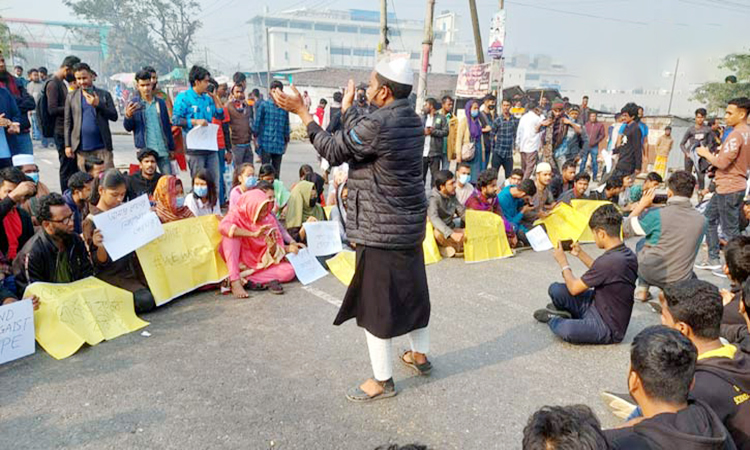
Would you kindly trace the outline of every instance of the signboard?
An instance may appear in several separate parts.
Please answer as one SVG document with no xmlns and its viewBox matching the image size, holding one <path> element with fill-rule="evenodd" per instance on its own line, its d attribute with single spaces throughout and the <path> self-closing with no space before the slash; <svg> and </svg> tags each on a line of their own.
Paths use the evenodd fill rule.
<svg viewBox="0 0 750 450">
<path fill-rule="evenodd" d="M 458 97 L 471 98 L 479 98 L 485 96 L 490 92 L 491 71 L 491 62 L 485 64 L 469 65 L 463 64 L 459 71 L 455 95 Z"/>
<path fill-rule="evenodd" d="M 93 221 L 104 237 L 103 244 L 111 259 L 115 261 L 159 237 L 164 233 L 162 225 L 155 213 L 151 211 L 148 196 L 145 194 L 133 200 L 103 213 L 93 216 Z"/>
<path fill-rule="evenodd" d="M 504 10 L 499 11 L 492 17 L 490 27 L 488 55 L 494 59 L 502 59 L 503 57 L 505 38 L 505 28 L 506 14 Z"/>
<path fill-rule="evenodd" d="M 28 300 L 17 301 L 4 306 L 0 306 L 0 364 L 2 364 L 34 353 L 35 349 L 34 326 L 34 321 L 32 301 Z"/>
</svg>

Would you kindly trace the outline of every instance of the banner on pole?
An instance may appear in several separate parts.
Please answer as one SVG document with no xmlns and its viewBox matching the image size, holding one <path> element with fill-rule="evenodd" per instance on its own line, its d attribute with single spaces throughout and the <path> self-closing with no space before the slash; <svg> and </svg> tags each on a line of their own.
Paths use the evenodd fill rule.
<svg viewBox="0 0 750 450">
<path fill-rule="evenodd" d="M 459 71 L 455 95 L 458 97 L 471 98 L 480 98 L 486 95 L 490 92 L 491 71 L 491 63 L 469 65 L 463 64 Z"/>
<path fill-rule="evenodd" d="M 492 17 L 490 27 L 488 55 L 494 59 L 502 59 L 504 55 L 505 29 L 506 15 L 505 10 L 500 10 Z"/>
</svg>

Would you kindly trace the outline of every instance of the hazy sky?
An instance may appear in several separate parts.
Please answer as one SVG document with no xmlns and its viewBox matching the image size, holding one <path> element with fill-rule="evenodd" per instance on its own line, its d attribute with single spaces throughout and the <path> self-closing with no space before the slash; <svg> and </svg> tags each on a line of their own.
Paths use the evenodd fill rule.
<svg viewBox="0 0 750 450">
<path fill-rule="evenodd" d="M 747 50 L 746 28 L 750 17 L 750 2 L 742 0 L 506 0 L 508 19 L 506 49 L 508 53 L 541 53 L 550 55 L 563 64 L 589 88 L 669 88 L 672 80 L 663 76 L 666 71 L 673 71 L 677 57 L 681 58 L 679 83 L 684 86 L 721 75 L 714 69 L 722 56 L 731 52 Z M 245 22 L 268 6 L 272 12 L 299 7 L 342 9 L 356 8 L 376 10 L 380 2 L 376 0 L 198 0 L 203 8 L 203 27 L 199 34 L 200 47 L 207 46 L 212 64 L 229 71 L 248 58 L 250 45 Z M 0 0 L 0 14 L 4 16 L 53 20 L 76 20 L 60 0 Z M 417 0 L 388 0 L 389 9 L 403 19 L 423 19 L 426 2 Z M 472 39 L 467 0 L 436 0 L 436 12 L 447 10 L 457 11 L 463 17 L 462 32 L 466 40 Z M 490 16 L 498 9 L 498 0 L 477 0 L 485 47 Z"/>
</svg>

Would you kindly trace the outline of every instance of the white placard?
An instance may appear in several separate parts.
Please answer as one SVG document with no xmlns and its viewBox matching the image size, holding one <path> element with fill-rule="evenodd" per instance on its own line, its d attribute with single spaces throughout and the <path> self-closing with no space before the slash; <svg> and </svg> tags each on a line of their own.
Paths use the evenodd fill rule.
<svg viewBox="0 0 750 450">
<path fill-rule="evenodd" d="M 306 239 L 308 247 L 313 256 L 325 256 L 339 253 L 343 248 L 340 235 L 338 222 L 334 221 L 305 222 L 303 225 L 306 235 Z"/>
<path fill-rule="evenodd" d="M 217 138 L 219 126 L 218 125 L 209 123 L 207 126 L 195 126 L 187 133 L 186 140 L 186 147 L 190 150 L 207 150 L 218 151 L 218 138 Z"/>
<path fill-rule="evenodd" d="M 157 215 L 150 210 L 150 203 L 146 194 L 110 210 L 92 217 L 96 226 L 101 232 L 103 236 L 103 244 L 111 259 L 115 261 L 156 239 L 164 233 L 162 225 Z"/>
<path fill-rule="evenodd" d="M 297 255 L 289 252 L 286 257 L 292 265 L 298 279 L 303 285 L 307 285 L 327 275 L 328 273 L 313 255 L 312 255 L 307 248 L 299 250 Z"/>
<path fill-rule="evenodd" d="M 553 249 L 554 247 L 547 234 L 544 229 L 540 226 L 536 226 L 530 230 L 526 233 L 526 237 L 532 247 L 536 252 L 540 252 Z"/>
<path fill-rule="evenodd" d="M 4 306 L 0 306 L 0 364 L 8 362 L 35 353 L 35 339 L 33 309 L 32 300 L 22 300 Z"/>
</svg>

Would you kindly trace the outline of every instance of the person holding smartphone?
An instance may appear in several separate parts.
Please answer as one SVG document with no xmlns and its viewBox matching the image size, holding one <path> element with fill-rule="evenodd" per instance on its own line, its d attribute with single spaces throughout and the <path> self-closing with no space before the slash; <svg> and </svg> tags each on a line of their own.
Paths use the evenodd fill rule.
<svg viewBox="0 0 750 450">
<path fill-rule="evenodd" d="M 636 256 L 621 240 L 622 216 L 614 204 L 606 204 L 594 211 L 589 221 L 597 247 L 606 251 L 596 260 L 583 250 L 578 243 L 571 242 L 565 246 L 559 242 L 553 256 L 561 268 L 564 283 L 553 283 L 548 290 L 552 303 L 534 313 L 534 318 L 541 323 L 547 323 L 553 333 L 565 341 L 575 344 L 609 344 L 621 342 L 625 336 L 633 308 L 633 295 L 638 272 L 638 262 Z M 580 278 L 575 276 L 569 264 L 564 246 L 570 248 L 570 254 L 578 258 L 588 269 Z"/>
</svg>

